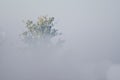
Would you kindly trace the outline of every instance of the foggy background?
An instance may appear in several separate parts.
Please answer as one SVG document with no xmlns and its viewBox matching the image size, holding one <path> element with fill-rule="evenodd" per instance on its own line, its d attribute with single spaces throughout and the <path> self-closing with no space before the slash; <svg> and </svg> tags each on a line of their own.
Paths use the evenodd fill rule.
<svg viewBox="0 0 120 80">
<path fill-rule="evenodd" d="M 120 25 L 120 0 L 0 0 L 0 80 L 120 80 Z M 66 40 L 63 47 L 51 50 L 46 48 L 42 49 L 31 48 L 24 46 L 24 43 L 20 39 L 19 35 L 25 30 L 25 24 L 21 21 L 29 19 L 35 21 L 38 17 L 43 15 L 54 16 L 56 24 L 55 27 L 59 29 L 59 31 L 63 33 L 62 38 Z"/>
</svg>

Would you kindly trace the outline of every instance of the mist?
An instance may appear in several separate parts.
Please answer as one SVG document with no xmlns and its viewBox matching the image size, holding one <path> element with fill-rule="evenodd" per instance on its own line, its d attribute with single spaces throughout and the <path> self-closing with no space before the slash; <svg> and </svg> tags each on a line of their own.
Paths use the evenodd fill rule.
<svg viewBox="0 0 120 80">
<path fill-rule="evenodd" d="M 120 80 L 120 36 L 120 9 L 120 0 L 58 0 L 36 0 L 32 1 L 28 0 L 10 0 L 12 1 L 6 0 L 1 0 L 0 3 L 0 80 Z M 60 47 L 32 47 L 28 45 L 22 41 L 19 35 L 25 31 L 25 24 L 21 21 L 30 19 L 31 20 L 36 21 L 37 18 L 42 15 L 55 16 L 55 26 L 62 34 L 61 38 L 65 40 L 65 43 Z"/>
</svg>

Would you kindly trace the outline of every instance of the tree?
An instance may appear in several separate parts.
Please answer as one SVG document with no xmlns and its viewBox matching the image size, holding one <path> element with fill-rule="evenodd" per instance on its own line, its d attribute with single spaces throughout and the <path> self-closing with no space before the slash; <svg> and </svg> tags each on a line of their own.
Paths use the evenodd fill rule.
<svg viewBox="0 0 120 80">
<path fill-rule="evenodd" d="M 25 21 L 26 27 L 27 30 L 21 34 L 23 38 L 22 39 L 23 41 L 33 45 L 47 45 L 51 44 L 51 39 L 56 36 L 59 35 L 61 35 L 61 33 L 59 33 L 57 29 L 54 28 L 54 17 L 40 16 L 42 17 L 38 17 L 38 19 L 36 23 L 33 23 L 33 21 L 29 20 L 28 19 L 26 23 Z M 59 41 L 59 43 L 64 41 L 60 39 L 59 39 L 58 43 Z"/>
</svg>

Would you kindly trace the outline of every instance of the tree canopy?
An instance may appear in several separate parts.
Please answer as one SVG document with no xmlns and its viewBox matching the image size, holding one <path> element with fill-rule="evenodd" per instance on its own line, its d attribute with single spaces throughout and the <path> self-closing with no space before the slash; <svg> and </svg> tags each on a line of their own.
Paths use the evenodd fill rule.
<svg viewBox="0 0 120 80">
<path fill-rule="evenodd" d="M 38 45 L 43 44 L 47 44 L 51 43 L 51 39 L 56 36 L 61 34 L 61 32 L 60 34 L 56 28 L 54 28 L 54 17 L 42 16 L 40 18 L 39 16 L 36 23 L 35 23 L 31 20 L 27 20 L 25 23 L 26 31 L 25 31 L 20 35 L 22 35 L 22 39 L 23 41 L 28 43 L 31 44 L 37 44 Z M 57 42 L 62 42 L 64 40 L 59 39 L 59 41 Z"/>
</svg>

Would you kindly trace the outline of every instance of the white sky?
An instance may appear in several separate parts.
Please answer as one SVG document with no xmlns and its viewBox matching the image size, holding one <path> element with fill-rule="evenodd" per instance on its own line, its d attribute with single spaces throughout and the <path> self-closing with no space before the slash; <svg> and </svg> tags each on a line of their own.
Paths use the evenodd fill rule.
<svg viewBox="0 0 120 80">
<path fill-rule="evenodd" d="M 2 32 L 2 30 L 6 33 L 7 37 L 12 38 L 18 37 L 19 34 L 23 31 L 24 31 L 24 25 L 21 21 L 25 19 L 25 20 L 29 19 L 34 20 L 38 18 L 36 17 L 43 15 L 54 16 L 56 19 L 57 24 L 56 24 L 62 33 L 63 32 L 64 39 L 66 40 L 67 48 L 71 49 L 75 48 L 76 52 L 89 53 L 98 53 L 99 56 L 107 55 L 114 56 L 113 60 L 117 63 L 117 59 L 119 63 L 120 51 L 120 0 L 0 0 L 0 28 Z"/>
</svg>

